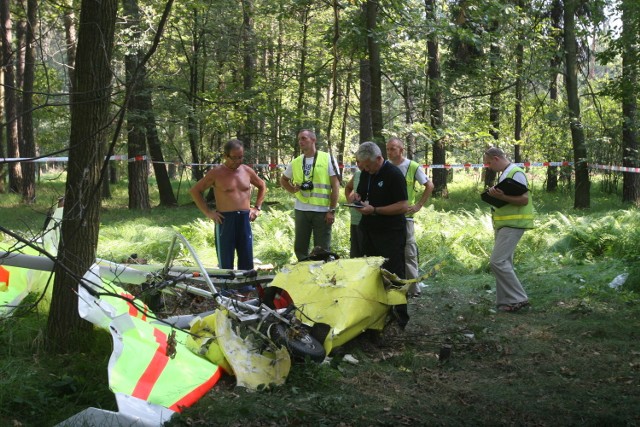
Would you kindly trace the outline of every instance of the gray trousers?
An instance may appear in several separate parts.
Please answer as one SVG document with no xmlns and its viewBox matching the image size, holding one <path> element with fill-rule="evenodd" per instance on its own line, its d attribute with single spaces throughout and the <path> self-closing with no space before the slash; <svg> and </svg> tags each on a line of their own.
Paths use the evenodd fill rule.
<svg viewBox="0 0 640 427">
<path fill-rule="evenodd" d="M 332 226 L 325 221 L 326 212 L 316 212 L 295 210 L 295 232 L 294 251 L 298 261 L 304 260 L 308 257 L 310 250 L 309 245 L 313 234 L 314 247 L 319 246 L 330 252 L 331 240 L 331 234 Z"/>
<path fill-rule="evenodd" d="M 503 227 L 495 231 L 495 242 L 492 254 L 490 260 L 490 265 L 496 281 L 496 297 L 497 305 L 505 305 L 523 302 L 528 300 L 527 295 L 515 273 L 513 266 L 513 261 L 515 249 L 525 230 L 508 227 Z"/>
<path fill-rule="evenodd" d="M 407 219 L 406 222 L 406 232 L 405 255 L 405 273 L 406 279 L 413 279 L 419 277 L 418 252 L 418 247 L 415 238 L 415 229 L 413 220 Z M 409 294 L 421 292 L 418 284 L 412 284 L 408 290 Z"/>
</svg>

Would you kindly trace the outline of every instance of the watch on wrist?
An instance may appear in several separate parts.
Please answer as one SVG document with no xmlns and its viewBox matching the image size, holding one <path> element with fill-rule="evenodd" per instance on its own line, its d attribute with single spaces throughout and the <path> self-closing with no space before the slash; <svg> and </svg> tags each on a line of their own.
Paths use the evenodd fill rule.
<svg viewBox="0 0 640 427">
<path fill-rule="evenodd" d="M 337 212 L 336 211 L 336 208 L 329 208 L 328 212 L 333 213 Z"/>
<path fill-rule="evenodd" d="M 261 209 L 262 211 L 261 206 L 256 205 L 254 208 L 259 211 L 261 211 Z"/>
</svg>

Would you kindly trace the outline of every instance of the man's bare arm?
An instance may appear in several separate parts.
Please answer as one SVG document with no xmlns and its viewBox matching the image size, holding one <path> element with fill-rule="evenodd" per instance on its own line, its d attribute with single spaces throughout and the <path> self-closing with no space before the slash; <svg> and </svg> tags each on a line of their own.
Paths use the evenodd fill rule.
<svg viewBox="0 0 640 427">
<path fill-rule="evenodd" d="M 291 179 L 282 174 L 280 178 L 280 183 L 283 188 L 288 192 L 290 193 L 294 193 L 298 191 L 299 187 L 298 186 L 294 186 Z"/>
<path fill-rule="evenodd" d="M 434 185 L 430 179 L 424 185 L 425 188 L 418 203 L 412 206 L 409 206 L 407 213 L 415 213 L 419 211 L 425 204 L 432 193 L 434 188 Z"/>
<path fill-rule="evenodd" d="M 251 170 L 250 175 L 250 180 L 251 184 L 255 186 L 258 190 L 256 198 L 255 207 L 261 207 L 264 201 L 265 196 L 267 191 L 267 187 L 265 181 L 261 179 L 253 169 L 249 169 Z"/>
<path fill-rule="evenodd" d="M 217 223 L 221 223 L 222 217 L 219 213 L 214 210 L 210 210 L 202 193 L 212 187 L 215 183 L 215 175 L 216 173 L 215 168 L 207 172 L 207 174 L 202 178 L 190 189 L 190 193 L 196 205 L 206 217 L 213 220 Z"/>
<path fill-rule="evenodd" d="M 352 176 L 345 186 L 345 188 L 344 192 L 346 200 L 350 202 L 351 201 L 350 198 L 351 195 L 354 191 L 354 177 Z"/>
<path fill-rule="evenodd" d="M 337 175 L 335 175 L 330 177 L 331 184 L 330 207 L 331 208 L 336 208 L 339 199 L 340 185 L 339 180 Z"/>
</svg>

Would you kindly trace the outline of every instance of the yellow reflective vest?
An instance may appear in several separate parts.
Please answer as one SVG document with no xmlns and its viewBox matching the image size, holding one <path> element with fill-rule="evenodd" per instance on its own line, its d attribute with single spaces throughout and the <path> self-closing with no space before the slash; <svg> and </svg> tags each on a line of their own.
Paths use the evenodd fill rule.
<svg viewBox="0 0 640 427">
<path fill-rule="evenodd" d="M 526 229 L 530 229 L 534 228 L 534 224 L 533 220 L 534 216 L 534 211 L 532 201 L 531 193 L 529 190 L 528 203 L 524 206 L 519 206 L 507 203 L 504 207 L 498 208 L 492 210 L 492 217 L 495 230 L 504 227 L 508 227 Z M 507 175 L 508 178 L 512 178 L 518 172 L 524 173 L 523 169 L 519 167 L 514 167 Z"/>
<path fill-rule="evenodd" d="M 314 188 L 310 191 L 299 191 L 295 193 L 296 198 L 304 203 L 319 206 L 324 206 L 328 207 L 330 205 L 331 183 L 329 174 L 327 173 L 329 166 L 330 156 L 327 152 L 317 151 L 317 157 L 312 171 L 311 178 Z M 294 159 L 292 163 L 293 179 L 293 183 L 299 185 L 307 179 L 304 175 L 303 168 L 304 154 Z"/>
<path fill-rule="evenodd" d="M 416 161 L 410 161 L 405 177 L 407 189 L 408 198 L 408 202 L 409 206 L 415 205 L 415 198 L 416 194 L 415 185 L 415 175 L 417 170 L 420 166 Z M 408 217 L 413 217 L 413 213 L 409 214 L 404 215 Z"/>
</svg>

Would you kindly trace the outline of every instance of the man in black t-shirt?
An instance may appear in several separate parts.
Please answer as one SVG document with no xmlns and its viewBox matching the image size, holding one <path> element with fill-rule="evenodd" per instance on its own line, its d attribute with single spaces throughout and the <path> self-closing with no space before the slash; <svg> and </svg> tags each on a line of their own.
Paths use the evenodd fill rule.
<svg viewBox="0 0 640 427">
<path fill-rule="evenodd" d="M 405 179 L 401 171 L 390 162 L 383 158 L 380 148 L 374 142 L 365 142 L 360 145 L 356 154 L 356 159 L 362 167 L 362 171 L 359 183 L 355 193 L 350 197 L 351 201 L 361 201 L 364 206 L 358 210 L 363 214 L 359 225 L 363 236 L 363 248 L 365 256 L 381 256 L 387 259 L 382 267 L 395 274 L 400 278 L 405 278 L 405 268 L 404 249 L 406 237 L 405 213 L 408 208 L 408 199 Z"/>
</svg>

